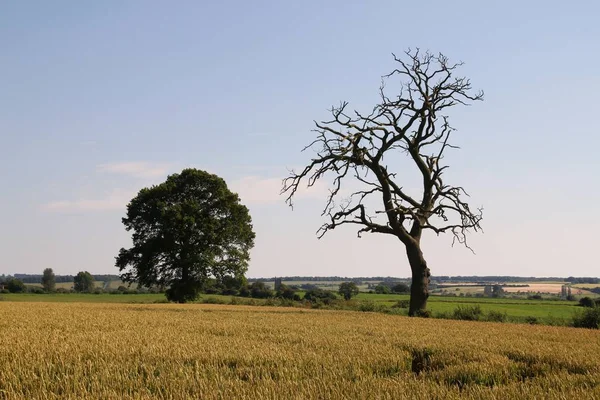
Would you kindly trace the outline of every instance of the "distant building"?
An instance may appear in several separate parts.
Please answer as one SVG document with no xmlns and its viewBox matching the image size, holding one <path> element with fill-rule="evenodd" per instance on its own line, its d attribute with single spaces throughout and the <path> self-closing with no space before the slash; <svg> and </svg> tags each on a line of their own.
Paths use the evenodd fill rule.
<svg viewBox="0 0 600 400">
<path fill-rule="evenodd" d="M 561 288 L 561 296 L 562 298 L 566 298 L 572 296 L 572 289 L 570 285 L 563 285 Z"/>
<path fill-rule="evenodd" d="M 484 296 L 490 296 L 490 298 L 493 294 L 493 286 L 491 285 L 488 285 L 484 286 Z"/>
<path fill-rule="evenodd" d="M 274 287 L 275 291 L 279 291 L 281 287 L 282 283 L 282 278 L 275 278 L 274 285 Z"/>
</svg>

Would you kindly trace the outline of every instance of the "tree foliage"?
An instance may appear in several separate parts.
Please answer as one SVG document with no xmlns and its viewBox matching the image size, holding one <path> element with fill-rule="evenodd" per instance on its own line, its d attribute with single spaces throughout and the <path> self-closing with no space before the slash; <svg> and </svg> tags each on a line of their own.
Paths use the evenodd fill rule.
<svg viewBox="0 0 600 400">
<path fill-rule="evenodd" d="M 74 278 L 74 290 L 77 292 L 84 292 L 88 293 L 93 291 L 95 287 L 95 282 L 93 276 L 87 271 L 80 271 Z"/>
<path fill-rule="evenodd" d="M 272 289 L 269 288 L 265 283 L 261 281 L 258 281 L 249 286 L 250 294 L 250 296 L 254 298 L 269 298 L 274 297 L 275 293 Z"/>
<path fill-rule="evenodd" d="M 596 305 L 595 300 L 591 298 L 587 296 L 582 298 L 579 301 L 579 305 L 583 307 L 595 307 Z"/>
<path fill-rule="evenodd" d="M 572 323 L 574 327 L 593 329 L 600 329 L 600 307 L 593 307 L 591 308 L 586 308 L 581 312 L 577 312 L 573 317 L 573 321 Z"/>
<path fill-rule="evenodd" d="M 305 292 L 304 299 L 312 302 L 316 302 L 321 301 L 327 303 L 332 300 L 336 300 L 337 298 L 334 292 L 333 292 L 319 288 L 315 288 Z"/>
<path fill-rule="evenodd" d="M 179 174 L 170 175 L 164 183 L 141 190 L 127 206 L 127 216 L 122 220 L 127 231 L 132 231 L 133 247 L 121 250 L 116 258 L 116 265 L 121 272 L 121 279 L 127 282 L 136 282 L 141 286 L 150 287 L 154 285 L 168 287 L 166 294 L 170 301 L 185 302 L 195 299 L 208 279 L 223 280 L 226 276 L 239 277 L 244 276 L 249 260 L 249 251 L 253 246 L 255 238 L 248 209 L 240 203 L 239 196 L 229 190 L 224 180 L 215 175 L 197 169 L 185 169 Z"/>
<path fill-rule="evenodd" d="M 49 292 L 54 292 L 56 288 L 56 282 L 55 275 L 52 269 L 53 268 L 47 268 L 45 269 L 44 269 L 41 281 L 44 291 Z"/>
<path fill-rule="evenodd" d="M 7 290 L 11 293 L 21 293 L 26 292 L 26 287 L 24 283 L 20 280 L 15 278 L 11 278 L 6 282 Z"/>
<path fill-rule="evenodd" d="M 391 291 L 394 293 L 408 293 L 410 292 L 410 288 L 407 284 L 403 283 L 396 283 L 398 284 L 394 284 L 391 288 Z"/>
<path fill-rule="evenodd" d="M 357 295 L 359 292 L 359 290 L 357 286 L 354 282 L 342 282 L 339 286 L 338 293 L 343 296 L 345 300 L 349 300 L 353 297 Z"/>
<path fill-rule="evenodd" d="M 449 121 L 448 111 L 454 107 L 483 99 L 483 92 L 472 93 L 470 80 L 454 75 L 462 63 L 452 63 L 443 55 L 408 50 L 405 58 L 394 57 L 397 67 L 384 77 L 379 92 L 380 100 L 368 114 L 349 110 L 347 101 L 331 109 L 332 119 L 315 123 L 317 138 L 305 148 L 317 153 L 300 172 L 292 171 L 284 181 L 282 192 L 287 195 L 286 201 L 292 207 L 295 194 L 302 185 L 312 186 L 325 177 L 333 178 L 322 214 L 327 219 L 318 231 L 319 237 L 334 229 L 344 225 L 357 226 L 359 238 L 362 233 L 377 233 L 395 236 L 404 245 L 412 273 L 410 316 L 426 308 L 430 272 L 421 249 L 422 232 L 452 233 L 454 240 L 467 246 L 467 232 L 480 230 L 481 209 L 473 210 L 465 200 L 467 194 L 463 187 L 450 184 L 445 176 L 449 166 L 443 162 L 446 151 L 457 147 L 450 142 L 454 130 Z M 391 83 L 397 90 L 396 95 L 389 95 L 385 85 Z M 402 168 L 404 159 L 412 169 Z M 417 190 L 408 190 L 418 182 Z M 413 181 L 406 177 L 413 172 Z"/>
<path fill-rule="evenodd" d="M 276 292 L 275 296 L 279 298 L 290 300 L 295 300 L 299 301 L 300 299 L 299 295 L 295 293 L 297 292 L 293 288 L 287 285 L 282 283 L 279 288 Z"/>
<path fill-rule="evenodd" d="M 238 295 L 243 287 L 247 287 L 247 279 L 242 275 L 235 276 L 224 276 L 219 283 L 219 285 L 221 288 L 221 294 L 226 295 Z"/>
<path fill-rule="evenodd" d="M 389 285 L 380 284 L 375 287 L 375 293 L 380 294 L 390 294 L 392 291 Z"/>
</svg>

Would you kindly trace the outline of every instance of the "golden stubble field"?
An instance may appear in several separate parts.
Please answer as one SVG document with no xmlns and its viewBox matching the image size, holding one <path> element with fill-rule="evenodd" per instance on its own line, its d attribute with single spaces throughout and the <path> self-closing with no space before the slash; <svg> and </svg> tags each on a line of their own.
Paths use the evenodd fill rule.
<svg viewBox="0 0 600 400">
<path fill-rule="evenodd" d="M 573 328 L 419 319 L 368 313 L 239 306 L 155 304 L 149 305 L 72 303 L 15 303 L 3 301 L 0 305 L 0 399 L 200 399 L 255 399 L 260 398 L 305 399 L 371 398 L 376 399 L 413 399 L 600 398 L 600 332 Z"/>
</svg>

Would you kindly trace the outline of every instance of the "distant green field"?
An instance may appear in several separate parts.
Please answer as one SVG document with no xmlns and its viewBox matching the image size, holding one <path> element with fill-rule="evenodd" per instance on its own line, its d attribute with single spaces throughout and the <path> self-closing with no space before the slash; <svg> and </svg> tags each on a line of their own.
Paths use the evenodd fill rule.
<svg viewBox="0 0 600 400">
<path fill-rule="evenodd" d="M 542 305 L 554 304 L 569 305 L 574 305 L 578 302 L 563 300 L 534 300 L 518 299 L 504 298 L 482 297 L 467 297 L 445 296 L 429 296 L 428 304 L 440 302 L 444 302 L 456 304 L 469 303 L 510 303 L 519 304 Z M 409 300 L 409 294 L 382 294 L 360 293 L 354 298 L 358 300 L 367 300 L 392 303 L 399 300 Z"/>
<path fill-rule="evenodd" d="M 546 322 L 551 322 L 557 319 L 570 319 L 576 311 L 580 309 L 575 301 L 547 300 L 529 300 L 498 298 L 480 298 L 458 297 L 431 296 L 428 301 L 428 309 L 433 313 L 447 312 L 451 313 L 459 306 L 480 306 L 483 312 L 495 311 L 506 313 L 508 317 L 517 320 L 522 320 L 526 317 L 535 317 Z M 401 300 L 409 300 L 409 295 L 391 295 L 360 293 L 355 300 L 366 301 L 371 301 L 388 306 L 391 306 Z"/>
<path fill-rule="evenodd" d="M 466 302 L 461 304 L 456 302 L 441 302 L 431 301 L 428 308 L 434 313 L 439 312 L 452 312 L 460 305 L 465 306 L 478 304 L 484 313 L 491 311 L 506 313 L 507 316 L 516 319 L 523 319 L 526 317 L 535 317 L 542 320 L 549 321 L 555 319 L 567 319 L 571 318 L 578 308 L 574 305 L 553 304 L 549 300 L 548 304 L 512 303 L 495 303 L 487 302 L 466 304 Z"/>
<path fill-rule="evenodd" d="M 459 306 L 479 306 L 484 313 L 495 311 L 505 313 L 511 321 L 522 321 L 527 317 L 535 317 L 543 323 L 559 323 L 570 319 L 574 313 L 582 309 L 573 301 L 535 300 L 505 299 L 501 298 L 478 298 L 431 296 L 428 302 L 428 308 L 434 315 L 440 313 L 451 313 Z M 0 295 L 0 300 L 23 302 L 83 302 L 106 303 L 157 303 L 166 302 L 165 294 L 71 294 L 6 294 Z M 389 308 L 401 300 L 410 300 L 408 295 L 393 295 L 361 293 L 352 300 L 356 303 L 367 302 L 372 302 Z M 202 295 L 198 302 L 213 301 L 223 303 L 228 303 L 232 302 L 232 296 L 208 295 Z M 254 304 L 264 304 L 265 300 L 253 299 Z"/>
</svg>

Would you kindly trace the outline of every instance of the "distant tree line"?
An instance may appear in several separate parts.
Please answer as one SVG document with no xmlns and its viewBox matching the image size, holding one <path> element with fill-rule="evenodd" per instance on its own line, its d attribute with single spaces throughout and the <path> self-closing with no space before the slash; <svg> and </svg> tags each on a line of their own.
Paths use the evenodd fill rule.
<svg viewBox="0 0 600 400">
<path fill-rule="evenodd" d="M 585 283 L 590 284 L 600 284 L 600 278 L 592 277 L 527 277 L 505 276 L 434 276 L 430 279 L 439 283 L 464 282 L 468 282 L 485 284 L 491 282 L 525 282 L 548 281 L 563 281 L 575 284 Z M 318 277 L 312 276 L 288 276 L 282 277 L 282 281 L 328 282 L 334 281 L 339 282 L 352 282 L 359 284 L 366 282 L 391 282 L 406 281 L 410 279 L 406 278 L 394 277 L 389 276 L 361 277 L 353 277 L 353 278 L 337 276 Z M 9 275 L 0 275 L 0 282 L 8 280 L 10 278 L 16 278 L 27 284 L 42 283 L 43 274 L 17 274 Z M 91 274 L 95 281 L 116 281 L 121 279 L 118 275 L 108 274 Z M 55 275 L 55 283 L 74 282 L 75 275 Z M 246 280 L 250 283 L 260 281 L 274 281 L 275 277 L 269 278 L 249 278 Z"/>
<path fill-rule="evenodd" d="M 600 278 L 590 277 L 529 277 L 507 276 L 432 276 L 431 280 L 440 283 L 465 282 L 471 282 L 477 284 L 484 284 L 492 282 L 524 282 L 563 281 L 573 283 L 583 283 L 596 284 L 600 283 Z M 360 277 L 352 277 L 354 278 L 335 276 L 328 276 L 324 277 L 314 276 L 287 276 L 285 277 L 279 277 L 284 281 L 325 282 L 337 281 L 335 282 L 353 282 L 357 284 L 365 282 L 388 282 L 407 281 L 411 278 L 392 277 L 390 276 Z M 265 281 L 274 281 L 275 277 L 265 278 L 248 278 L 248 282 Z"/>
<path fill-rule="evenodd" d="M 349 278 L 351 277 L 331 276 L 324 277 L 312 276 L 288 276 L 280 278 L 284 281 L 322 282 L 353 282 L 357 284 L 374 281 L 381 282 L 392 282 L 402 280 L 406 280 L 406 278 L 390 277 L 391 276 L 383 277 L 379 276 L 373 277 L 357 277 Z M 273 281 L 277 278 L 273 277 L 268 278 L 248 278 L 248 282 L 265 281 Z"/>
<path fill-rule="evenodd" d="M 569 277 L 565 279 L 567 281 L 574 284 L 583 283 L 592 284 L 596 284 L 600 283 L 600 278 L 588 277 Z"/>
<path fill-rule="evenodd" d="M 358 285 L 367 282 L 390 282 L 405 281 L 409 278 L 399 278 L 391 276 L 362 276 L 351 278 L 344 276 L 287 276 L 283 277 L 279 277 L 285 282 L 353 282 Z M 248 278 L 248 282 L 271 282 L 275 280 L 275 276 L 270 278 Z"/>
<path fill-rule="evenodd" d="M 15 274 L 11 275 L 0 275 L 0 282 L 7 280 L 10 278 L 15 278 L 21 281 L 26 284 L 42 283 L 43 274 Z M 92 276 L 95 281 L 115 281 L 120 280 L 119 275 L 103 274 L 93 275 Z M 60 283 L 75 282 L 75 275 L 55 275 L 54 279 L 56 283 Z"/>
<path fill-rule="evenodd" d="M 562 277 L 528 277 L 506 276 L 435 276 L 430 279 L 439 283 L 460 282 L 485 283 L 494 282 L 529 282 L 552 281 L 564 281 L 572 283 L 588 283 L 593 284 L 600 283 L 600 278 L 586 277 L 570 277 L 566 278 Z"/>
</svg>

